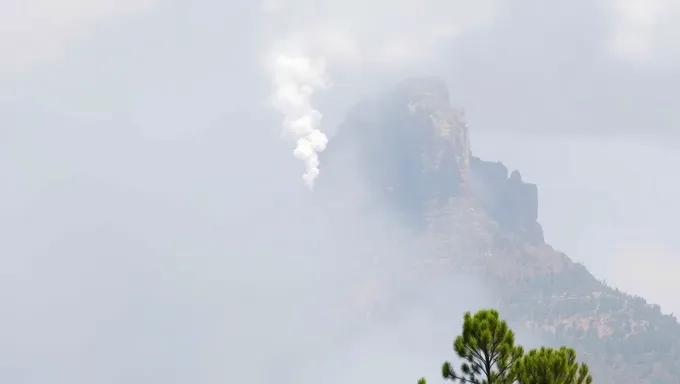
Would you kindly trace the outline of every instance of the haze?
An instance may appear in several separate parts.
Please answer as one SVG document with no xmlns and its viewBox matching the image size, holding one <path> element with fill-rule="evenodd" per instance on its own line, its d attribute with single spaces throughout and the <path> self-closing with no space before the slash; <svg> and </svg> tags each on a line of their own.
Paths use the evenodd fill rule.
<svg viewBox="0 0 680 384">
<path fill-rule="evenodd" d="M 474 153 L 487 160 L 500 160 L 539 186 L 540 216 L 548 241 L 609 283 L 660 304 L 665 312 L 680 312 L 673 271 L 680 266 L 680 241 L 674 232 L 680 189 L 674 170 L 680 162 L 680 116 L 674 111 L 680 85 L 679 5 L 665 0 L 579 1 L 562 2 L 485 0 L 476 2 L 395 0 L 274 2 L 197 0 L 192 1 L 12 0 L 0 3 L 0 231 L 1 310 L 0 381 L 15 383 L 165 383 L 272 382 L 281 368 L 273 364 L 283 355 L 302 356 L 307 345 L 334 332 L 333 326 L 315 317 L 327 297 L 347 294 L 366 272 L 366 248 L 376 257 L 397 259 L 417 250 L 417 239 L 404 239 L 410 246 L 394 249 L 386 229 L 396 226 L 389 213 L 350 209 L 330 221 L 300 179 L 304 166 L 291 155 L 295 143 L 280 136 L 282 117 L 269 106 L 272 90 L 268 62 L 275 53 L 287 52 L 326 58 L 331 87 L 314 100 L 324 116 L 321 127 L 331 138 L 347 107 L 365 95 L 411 75 L 439 75 L 447 80 L 455 104 L 466 108 Z M 459 326 L 460 313 L 487 301 L 487 292 L 479 286 L 477 295 L 456 297 L 445 316 L 405 307 L 401 320 L 370 337 L 357 335 L 300 369 L 310 382 L 373 383 L 377 380 L 413 382 L 420 376 L 436 377 L 440 360 L 451 357 L 449 341 Z M 392 336 L 427 328 L 427 335 L 411 334 L 403 344 Z M 362 187 L 350 182 L 338 194 Z M 453 292 L 465 284 L 457 280 L 446 292 Z"/>
</svg>

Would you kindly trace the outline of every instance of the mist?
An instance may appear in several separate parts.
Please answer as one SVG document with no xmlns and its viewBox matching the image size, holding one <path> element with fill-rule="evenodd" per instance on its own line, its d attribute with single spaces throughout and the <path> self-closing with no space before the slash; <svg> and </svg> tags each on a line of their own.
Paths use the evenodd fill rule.
<svg viewBox="0 0 680 384">
<path fill-rule="evenodd" d="M 418 288 L 402 277 L 413 266 L 405 261 L 423 251 L 416 236 L 402 236 L 397 244 L 393 232 L 407 233 L 389 211 L 365 210 L 360 201 L 347 200 L 341 188 L 326 198 L 343 202 L 342 210 L 325 207 L 299 180 L 300 165 L 267 129 L 251 129 L 239 139 L 256 142 L 272 157 L 243 163 L 248 147 L 224 145 L 234 137 L 219 124 L 182 141 L 151 140 L 136 130 L 105 122 L 82 122 L 51 117 L 64 128 L 57 132 L 17 132 L 3 152 L 2 220 L 4 262 L 1 337 L 5 339 L 0 374 L 8 382 L 105 383 L 162 381 L 171 383 L 236 381 L 256 383 L 287 379 L 303 382 L 361 383 L 388 378 L 410 381 L 429 373 L 436 374 L 441 360 L 447 358 L 463 312 L 490 303 L 487 290 L 477 282 L 453 279 Z M 391 316 L 364 330 L 360 325 L 372 299 L 371 285 L 375 276 L 389 283 L 389 291 L 421 292 L 420 300 L 400 302 Z M 217 121 L 257 127 L 270 122 L 232 113 Z M 347 190 L 361 187 L 345 184 Z"/>
<path fill-rule="evenodd" d="M 272 76 L 266 69 L 275 52 L 326 58 L 330 86 L 313 101 L 323 116 L 319 128 L 331 138 L 348 105 L 412 75 L 440 75 L 448 81 L 455 104 L 467 108 L 476 153 L 520 169 L 527 180 L 539 184 L 541 218 L 550 241 L 604 276 L 618 276 L 617 285 L 645 292 L 666 292 L 653 298 L 665 307 L 677 308 L 677 298 L 668 296 L 670 282 L 658 285 L 658 271 L 647 260 L 650 249 L 658 251 L 661 269 L 675 260 L 675 237 L 655 227 L 672 228 L 676 218 L 668 216 L 679 187 L 665 171 L 677 156 L 677 56 L 674 10 L 659 2 L 648 17 L 636 18 L 636 0 L 616 12 L 609 2 L 568 2 L 552 10 L 536 1 L 431 1 L 421 8 L 416 1 L 322 2 L 314 9 L 307 0 L 262 4 L 252 1 L 179 1 L 117 2 L 72 0 L 58 12 L 36 1 L 29 7 L 0 11 L 0 197 L 1 312 L 0 380 L 15 383 L 270 382 L 280 379 L 294 382 L 371 383 L 378 381 L 414 382 L 421 375 L 436 383 L 441 361 L 452 358 L 451 342 L 459 330 L 463 311 L 494 305 L 492 289 L 460 275 L 417 288 L 405 277 L 409 260 L 427 252 L 389 210 L 368 210 L 355 192 L 363 186 L 353 177 L 359 164 L 341 166 L 346 178 L 321 172 L 319 180 L 344 187 L 320 196 L 306 188 L 300 177 L 306 168 L 292 155 L 296 143 L 281 137 L 283 117 L 271 108 Z M 396 292 L 416 292 L 417 301 L 404 298 L 388 319 L 375 319 L 369 328 L 354 327 L 354 317 L 366 314 L 364 294 L 377 274 Z M 576 215 L 574 207 L 591 207 L 615 195 L 627 214 L 599 205 L 598 216 Z M 661 194 L 643 186 L 628 188 L 630 180 L 664 180 Z M 650 269 L 632 286 L 629 265 Z M 612 183 L 610 175 L 625 158 L 624 172 Z M 627 245 L 631 233 L 644 233 L 646 238 Z M 528 346 L 538 342 L 522 334 L 518 341 Z M 329 207 L 323 201 L 343 201 L 342 209 Z M 626 146 L 603 142 L 626 137 Z M 578 238 L 586 221 L 593 232 Z M 620 244 L 624 252 L 601 253 Z M 393 233 L 401 233 L 399 246 L 393 245 Z M 376 268 L 375 260 L 394 260 Z M 614 149 L 603 159 L 603 146 Z"/>
</svg>

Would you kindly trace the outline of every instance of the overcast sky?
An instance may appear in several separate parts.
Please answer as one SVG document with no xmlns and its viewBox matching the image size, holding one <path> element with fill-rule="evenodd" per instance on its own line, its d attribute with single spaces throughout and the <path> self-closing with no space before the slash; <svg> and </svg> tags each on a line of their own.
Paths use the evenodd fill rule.
<svg viewBox="0 0 680 384">
<path fill-rule="evenodd" d="M 680 212 L 680 185 L 674 169 L 680 162 L 680 116 L 674 107 L 680 91 L 680 4 L 669 0 L 538 1 L 475 0 L 302 0 L 257 2 L 252 0 L 58 0 L 0 1 L 0 174 L 1 274 L 0 380 L 15 383 L 223 382 L 235 378 L 249 383 L 259 361 L 237 357 L 258 355 L 267 342 L 283 348 L 295 327 L 276 326 L 270 319 L 295 322 L 291 307 L 309 304 L 288 299 L 293 293 L 314 301 L 309 289 L 322 283 L 309 276 L 325 276 L 340 251 L 330 252 L 327 245 L 337 240 L 337 231 L 358 245 L 366 242 L 359 229 L 324 228 L 323 218 L 305 207 L 309 195 L 300 182 L 301 165 L 290 155 L 292 143 L 281 138 L 279 117 L 268 108 L 271 74 L 267 70 L 272 54 L 293 53 L 325 58 L 332 86 L 317 99 L 330 135 L 348 106 L 367 93 L 411 75 L 439 75 L 447 80 L 455 104 L 466 108 L 475 153 L 487 160 L 501 160 L 539 186 L 540 216 L 549 242 L 608 282 L 661 304 L 665 311 L 680 313 L 679 284 L 673 277 L 680 264 L 680 241 L 674 231 Z M 229 294 L 233 289 L 246 283 L 248 295 Z M 267 332 L 242 331 L 258 321 Z M 390 346 L 391 359 L 407 358 L 397 350 Z M 351 216 L 345 223 L 353 228 L 363 221 Z M 262 273 L 262 264 L 273 265 L 274 272 Z"/>
</svg>

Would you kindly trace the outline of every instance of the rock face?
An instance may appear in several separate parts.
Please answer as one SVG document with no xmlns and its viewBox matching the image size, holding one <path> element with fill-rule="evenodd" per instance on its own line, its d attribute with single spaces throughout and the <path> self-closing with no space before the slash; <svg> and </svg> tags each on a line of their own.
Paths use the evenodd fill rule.
<svg viewBox="0 0 680 384">
<path fill-rule="evenodd" d="M 471 158 L 471 167 L 475 182 L 474 196 L 479 199 L 485 209 L 500 226 L 517 234 L 532 243 L 542 243 L 544 240 L 542 228 L 538 222 L 538 192 L 537 185 L 523 182 L 520 173 L 515 169 L 508 178 L 508 169 L 502 163 L 484 161 L 476 157 Z"/>
<path fill-rule="evenodd" d="M 450 276 L 469 276 L 484 283 L 484 290 L 495 290 L 494 304 L 513 326 L 533 333 L 546 344 L 572 346 L 589 365 L 596 382 L 602 384 L 647 384 L 680 383 L 680 325 L 674 316 L 661 313 L 660 309 L 639 297 L 626 294 L 599 281 L 582 265 L 574 262 L 544 242 L 541 226 L 537 223 L 538 207 L 537 186 L 523 181 L 518 171 L 509 172 L 503 164 L 485 161 L 472 155 L 468 131 L 461 112 L 451 107 L 446 85 L 437 79 L 413 79 L 404 82 L 392 90 L 360 103 L 349 112 L 336 137 L 332 139 L 321 163 L 323 167 L 315 196 L 323 196 L 322 188 L 336 188 L 344 183 L 333 184 L 347 164 L 366 182 L 359 194 L 362 201 L 390 206 L 394 212 L 405 216 L 409 234 L 414 228 L 419 240 L 417 251 L 407 260 L 387 258 L 374 267 L 378 271 L 387 271 L 386 264 L 405 264 L 404 270 L 415 271 L 409 288 L 395 288 L 384 282 L 375 282 L 389 299 L 386 307 L 400 308 L 404 296 L 390 291 L 404 289 L 417 301 L 431 296 L 432 291 L 419 291 L 428 281 L 454 279 Z M 401 232 L 390 239 L 400 239 Z M 354 203 L 341 206 L 341 211 Z"/>
<path fill-rule="evenodd" d="M 450 198 L 463 197 L 475 199 L 498 224 L 533 243 L 543 243 L 543 231 L 537 221 L 538 211 L 538 196 L 536 186 L 522 181 L 520 174 L 516 170 L 508 177 L 508 170 L 503 164 L 488 162 L 472 156 L 468 128 L 463 119 L 463 112 L 451 106 L 446 84 L 441 80 L 430 78 L 406 80 L 391 91 L 360 103 L 349 112 L 336 137 L 331 141 L 328 151 L 330 158 L 336 153 L 351 148 L 359 162 L 364 176 L 376 197 L 387 198 L 411 214 L 416 216 L 422 213 L 425 205 L 432 201 L 444 203 Z"/>
</svg>

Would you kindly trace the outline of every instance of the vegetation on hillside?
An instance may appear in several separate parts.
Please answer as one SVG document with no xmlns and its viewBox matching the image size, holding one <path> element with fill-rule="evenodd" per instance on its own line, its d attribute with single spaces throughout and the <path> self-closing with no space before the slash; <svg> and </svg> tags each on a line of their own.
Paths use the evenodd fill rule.
<svg viewBox="0 0 680 384">
<path fill-rule="evenodd" d="M 450 268 L 453 275 L 456 271 L 484 276 L 488 285 L 496 287 L 498 302 L 497 307 L 515 328 L 528 329 L 554 347 L 565 344 L 572 346 L 589 365 L 601 384 L 656 384 L 680 382 L 680 325 L 674 315 L 662 313 L 660 306 L 649 303 L 641 297 L 628 294 L 610 286 L 594 277 L 583 265 L 575 262 L 546 244 L 528 244 L 524 239 L 501 228 L 481 209 L 476 208 L 474 203 L 463 199 L 451 199 L 446 205 L 432 208 L 427 236 L 436 244 L 437 252 L 426 257 L 434 259 L 429 268 Z M 434 274 L 431 269 L 422 275 Z"/>
</svg>

